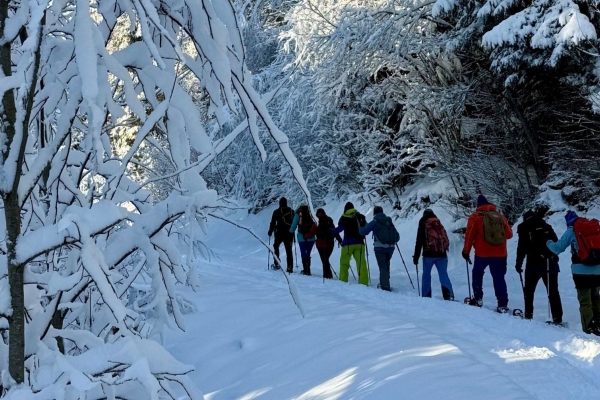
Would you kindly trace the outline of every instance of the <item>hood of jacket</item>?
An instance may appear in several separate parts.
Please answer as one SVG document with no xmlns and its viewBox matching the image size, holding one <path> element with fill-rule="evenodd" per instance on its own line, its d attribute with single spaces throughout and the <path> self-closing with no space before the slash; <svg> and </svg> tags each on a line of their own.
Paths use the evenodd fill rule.
<svg viewBox="0 0 600 400">
<path fill-rule="evenodd" d="M 482 212 L 497 211 L 497 207 L 495 205 L 491 204 L 485 204 L 478 207 L 477 207 L 476 211 L 478 212 Z"/>
<path fill-rule="evenodd" d="M 379 213 L 374 215 L 373 219 L 379 221 L 385 219 L 387 216 L 386 217 L 385 213 Z"/>
<path fill-rule="evenodd" d="M 343 217 L 351 218 L 355 217 L 355 215 L 359 212 L 356 209 L 352 208 L 343 213 Z"/>
</svg>

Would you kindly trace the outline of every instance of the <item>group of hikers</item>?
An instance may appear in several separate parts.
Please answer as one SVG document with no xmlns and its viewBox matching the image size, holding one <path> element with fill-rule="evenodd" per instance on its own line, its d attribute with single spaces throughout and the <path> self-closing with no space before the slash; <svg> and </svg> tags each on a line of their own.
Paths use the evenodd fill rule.
<svg viewBox="0 0 600 400">
<path fill-rule="evenodd" d="M 600 224 L 598 220 L 579 217 L 574 211 L 568 211 L 565 216 L 567 229 L 560 239 L 544 219 L 549 207 L 539 206 L 523 214 L 523 222 L 517 226 L 518 240 L 515 269 L 520 275 L 525 304 L 524 319 L 533 319 L 535 290 L 540 278 L 546 287 L 553 324 L 562 325 L 563 310 L 558 286 L 559 254 L 571 248 L 572 272 L 578 299 L 582 328 L 584 332 L 600 336 Z M 359 284 L 369 285 L 369 273 L 366 255 L 365 237 L 373 232 L 373 246 L 380 273 L 379 289 L 390 291 L 390 261 L 400 237 L 390 218 L 384 214 L 382 207 L 376 205 L 373 210 L 373 220 L 369 222 L 350 202 L 346 203 L 343 214 L 336 225 L 321 207 L 316 212 L 316 222 L 304 204 L 294 211 L 289 207 L 285 198 L 280 198 L 278 209 L 273 212 L 268 235 L 275 235 L 274 248 L 275 255 L 279 260 L 279 248 L 282 243 L 286 249 L 287 273 L 293 273 L 293 241 L 298 240 L 302 262 L 302 274 L 311 275 L 311 251 L 315 243 L 322 262 L 324 279 L 334 278 L 329 260 L 337 241 L 341 247 L 339 280 L 348 282 L 351 257 L 355 259 Z M 506 218 L 483 195 L 479 195 L 476 209 L 468 218 L 462 254 L 467 266 L 467 277 L 472 279 L 473 292 L 464 302 L 481 308 L 483 304 L 483 279 L 485 271 L 489 266 L 497 302 L 496 312 L 508 313 L 508 292 L 505 277 L 507 270 L 507 241 L 513 237 L 513 232 Z M 431 209 L 425 209 L 418 225 L 413 261 L 416 267 L 422 254 L 422 287 L 419 293 L 424 297 L 432 297 L 431 272 L 435 265 L 438 272 L 443 299 L 454 301 L 453 288 L 447 271 L 448 263 L 449 239 L 443 225 Z M 470 253 L 473 248 L 475 254 L 472 262 Z M 468 267 L 473 264 L 470 278 Z M 274 268 L 279 269 L 280 265 L 275 261 Z"/>
</svg>

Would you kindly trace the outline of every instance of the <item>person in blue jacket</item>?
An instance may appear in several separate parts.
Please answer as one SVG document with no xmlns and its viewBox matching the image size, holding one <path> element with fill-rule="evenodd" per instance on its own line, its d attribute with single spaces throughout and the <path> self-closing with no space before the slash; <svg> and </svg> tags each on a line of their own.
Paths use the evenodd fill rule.
<svg viewBox="0 0 600 400">
<path fill-rule="evenodd" d="M 600 336 L 600 265 L 596 266 L 589 266 L 583 265 L 577 255 L 578 249 L 578 245 L 573 226 L 579 217 L 574 211 L 568 211 L 565 216 L 567 229 L 558 242 L 549 241 L 546 243 L 549 250 L 558 255 L 563 252 L 569 247 L 571 247 L 572 257 L 572 263 L 571 268 L 580 306 L 579 310 L 581 319 L 582 329 L 585 333 L 589 333 Z"/>
<path fill-rule="evenodd" d="M 390 282 L 390 263 L 394 250 L 394 245 L 384 244 L 377 239 L 377 223 L 386 219 L 387 217 L 383 212 L 382 206 L 375 206 L 373 211 L 374 215 L 373 220 L 363 227 L 359 227 L 359 235 L 366 236 L 373 231 L 374 246 L 374 250 L 380 273 L 380 282 L 379 286 L 382 290 L 391 291 Z"/>
</svg>

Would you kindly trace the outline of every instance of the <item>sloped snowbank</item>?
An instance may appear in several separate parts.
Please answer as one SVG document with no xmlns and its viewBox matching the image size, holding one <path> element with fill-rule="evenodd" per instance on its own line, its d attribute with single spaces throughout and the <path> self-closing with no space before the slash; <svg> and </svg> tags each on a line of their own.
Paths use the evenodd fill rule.
<svg viewBox="0 0 600 400">
<path fill-rule="evenodd" d="M 551 327 L 544 323 L 547 311 L 545 289 L 540 283 L 536 295 L 535 321 L 524 321 L 516 318 L 437 299 L 420 299 L 411 287 L 397 253 L 392 260 L 392 294 L 377 290 L 378 270 L 370 247 L 372 287 L 359 286 L 351 277 L 348 284 L 337 281 L 322 281 L 318 256 L 313 254 L 313 278 L 293 274 L 289 277 L 296 285 L 307 318 L 302 318 L 292 300 L 281 272 L 267 271 L 267 253 L 250 235 L 223 222 L 212 221 L 211 235 L 205 242 L 216 254 L 210 261 L 198 261 L 202 285 L 194 297 L 200 311 L 186 317 L 187 332 L 169 333 L 166 346 L 182 362 L 197 366 L 193 376 L 208 399 L 338 399 L 345 398 L 394 399 L 509 399 L 542 398 L 546 399 L 595 398 L 600 395 L 598 358 L 600 341 L 579 331 L 578 305 L 570 273 L 568 253 L 561 256 L 560 286 L 566 320 L 572 329 Z M 465 265 L 460 255 L 462 242 L 460 236 L 452 233 L 449 272 L 457 299 L 468 295 Z M 419 213 L 405 211 L 397 224 L 401 237 L 400 247 L 407 264 L 411 262 Z M 523 308 L 523 301 L 518 275 L 514 270 L 516 239 L 509 241 L 509 270 L 507 277 L 511 307 Z M 258 215 L 249 216 L 240 211 L 228 216 L 266 237 L 271 208 Z M 449 231 L 465 222 L 454 222 L 440 202 L 431 205 Z M 415 187 L 403 200 L 410 204 L 408 197 L 444 190 L 440 182 Z M 490 274 L 484 280 L 485 304 L 496 306 Z M 324 208 L 336 220 L 341 215 L 344 202 L 333 202 Z M 559 235 L 564 231 L 563 212 L 551 215 L 550 220 Z M 548 193 L 554 211 L 560 211 L 562 206 L 557 194 Z M 432 282 L 435 297 L 442 298 L 435 271 Z M 372 208 L 355 201 L 356 207 L 370 218 Z M 340 252 L 336 248 L 331 263 L 337 269 Z M 414 282 L 414 266 L 408 264 Z"/>
</svg>

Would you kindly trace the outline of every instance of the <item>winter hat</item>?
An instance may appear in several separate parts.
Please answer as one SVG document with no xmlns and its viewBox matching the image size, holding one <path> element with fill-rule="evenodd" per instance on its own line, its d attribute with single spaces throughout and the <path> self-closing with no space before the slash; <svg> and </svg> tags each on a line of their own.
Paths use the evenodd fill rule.
<svg viewBox="0 0 600 400">
<path fill-rule="evenodd" d="M 380 206 L 375 206 L 373 210 L 374 215 L 377 214 L 383 213 L 383 208 Z"/>
<path fill-rule="evenodd" d="M 532 210 L 527 210 L 523 215 L 523 221 L 525 221 L 529 219 L 535 215 L 535 212 Z"/>
<path fill-rule="evenodd" d="M 321 208 L 320 208 L 316 210 L 316 215 L 317 217 L 324 216 L 326 215 L 325 211 Z"/>
<path fill-rule="evenodd" d="M 435 215 L 433 211 L 429 208 L 426 208 L 423 213 L 423 217 L 434 217 Z"/>
<path fill-rule="evenodd" d="M 347 202 L 344 207 L 344 212 L 348 211 L 349 210 L 354 208 L 354 206 L 351 202 Z"/>
<path fill-rule="evenodd" d="M 484 195 L 480 194 L 478 197 L 477 202 L 477 207 L 481 207 L 479 206 L 490 204 L 486 197 Z"/>
<path fill-rule="evenodd" d="M 541 205 L 536 206 L 535 211 L 534 211 L 537 216 L 543 218 L 545 217 L 550 208 L 548 205 L 544 204 L 539 204 Z"/>
<path fill-rule="evenodd" d="M 570 211 L 567 212 L 565 216 L 566 225 L 569 227 L 573 225 L 578 216 L 575 212 L 570 210 Z"/>
<path fill-rule="evenodd" d="M 287 199 L 284 197 L 282 197 L 279 201 L 280 208 L 281 207 L 287 207 Z"/>
</svg>

